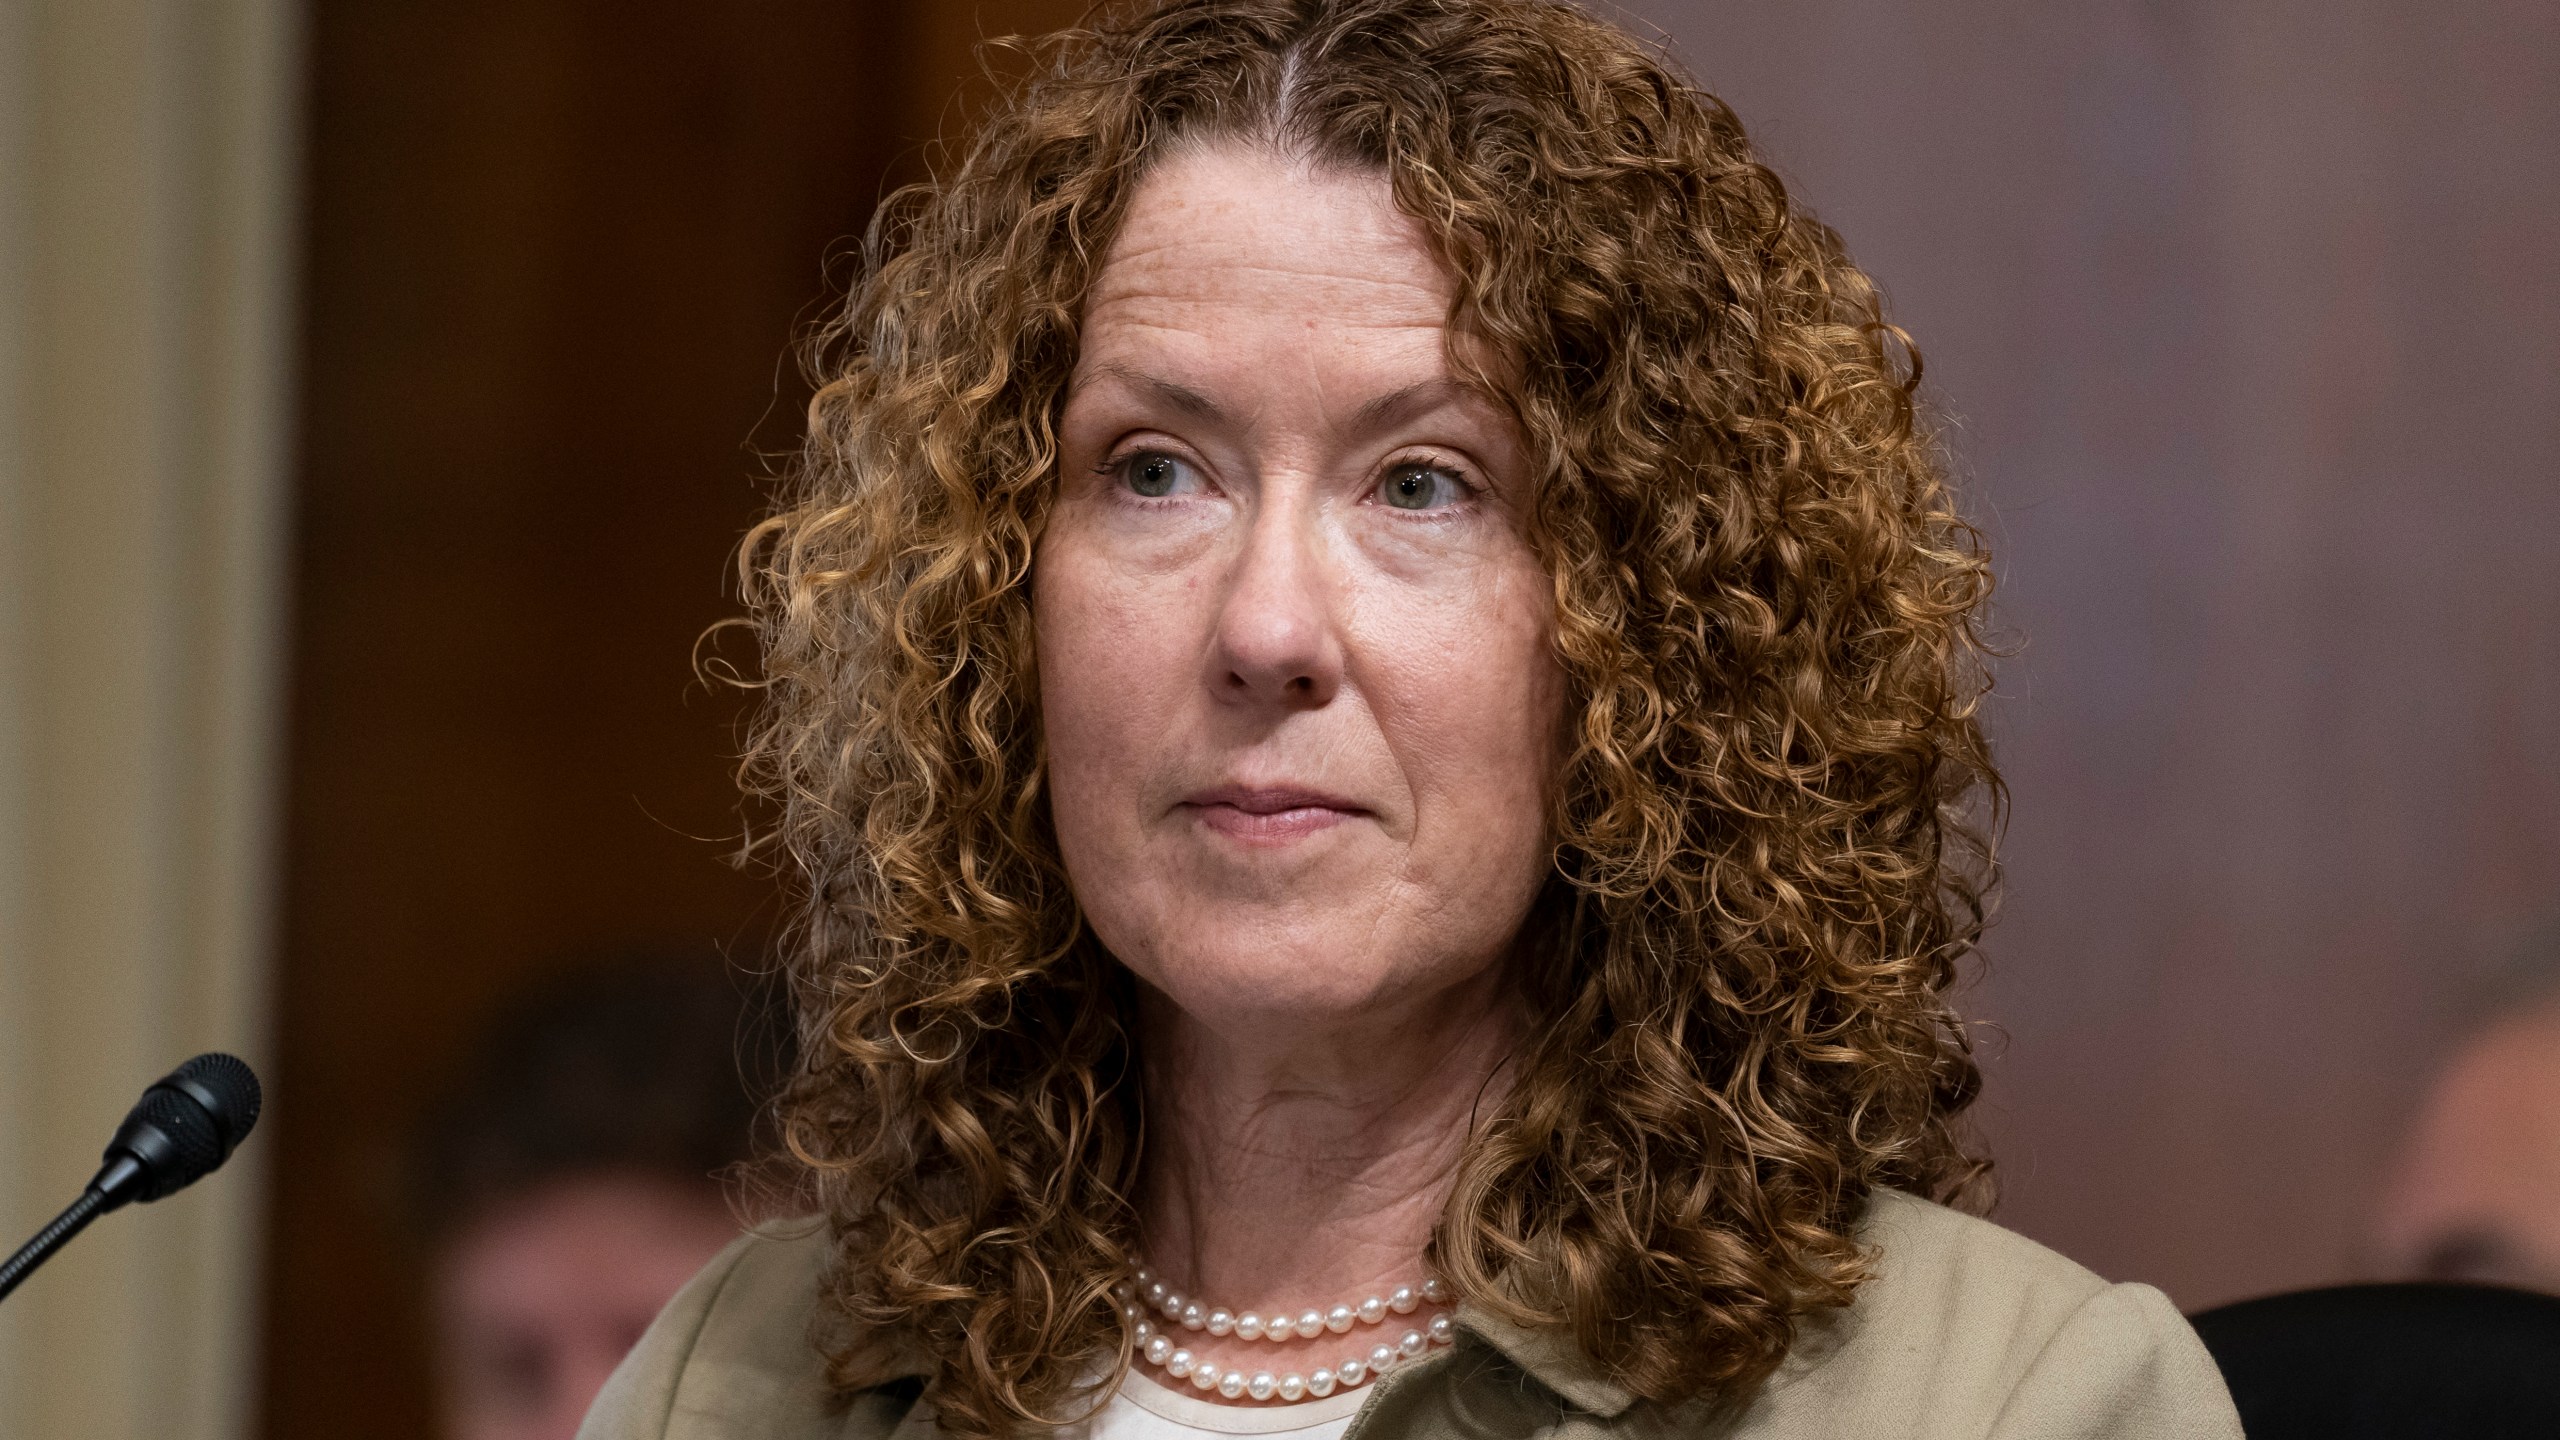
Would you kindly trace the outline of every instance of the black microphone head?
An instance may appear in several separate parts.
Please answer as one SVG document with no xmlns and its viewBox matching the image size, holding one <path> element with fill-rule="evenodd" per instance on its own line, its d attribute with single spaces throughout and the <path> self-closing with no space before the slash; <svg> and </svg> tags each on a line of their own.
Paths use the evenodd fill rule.
<svg viewBox="0 0 2560 1440">
<path fill-rule="evenodd" d="M 147 1089 L 116 1132 L 105 1153 L 105 1167 L 96 1183 L 119 1205 L 129 1200 L 156 1200 L 187 1186 L 222 1164 L 254 1125 L 263 1102 L 260 1087 L 250 1067 L 235 1057 L 217 1052 L 195 1057 Z"/>
<path fill-rule="evenodd" d="M 258 1120 L 262 1104 L 262 1089 L 252 1069 L 236 1056 L 220 1052 L 208 1052 L 188 1060 L 158 1084 L 185 1091 L 205 1106 L 224 1135 L 225 1156 L 244 1139 Z"/>
</svg>

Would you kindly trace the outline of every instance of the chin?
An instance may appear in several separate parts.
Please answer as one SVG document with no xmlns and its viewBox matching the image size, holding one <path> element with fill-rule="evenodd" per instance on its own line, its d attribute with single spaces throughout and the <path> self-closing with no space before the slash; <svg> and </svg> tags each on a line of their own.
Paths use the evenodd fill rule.
<svg viewBox="0 0 2560 1440">
<path fill-rule="evenodd" d="M 1459 982 L 1483 968 L 1478 960 L 1433 952 L 1385 925 L 1346 923 L 1341 909 L 1316 917 L 1276 916 L 1255 907 L 1220 922 L 1182 927 L 1178 942 L 1150 947 L 1129 967 L 1184 1013 L 1216 1030 L 1240 1026 L 1325 1027 L 1332 1021 L 1353 1018 L 1418 989 Z"/>
</svg>

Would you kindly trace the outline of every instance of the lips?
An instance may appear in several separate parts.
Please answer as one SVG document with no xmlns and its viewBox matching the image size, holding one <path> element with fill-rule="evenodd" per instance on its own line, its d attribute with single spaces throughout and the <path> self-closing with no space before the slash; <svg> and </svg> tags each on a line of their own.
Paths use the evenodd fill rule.
<svg viewBox="0 0 2560 1440">
<path fill-rule="evenodd" d="M 1204 826 L 1235 839 L 1251 842 L 1273 843 L 1305 838 L 1367 813 L 1366 808 L 1340 796 L 1307 788 L 1291 786 L 1222 786 L 1194 793 L 1181 802 Z"/>
</svg>

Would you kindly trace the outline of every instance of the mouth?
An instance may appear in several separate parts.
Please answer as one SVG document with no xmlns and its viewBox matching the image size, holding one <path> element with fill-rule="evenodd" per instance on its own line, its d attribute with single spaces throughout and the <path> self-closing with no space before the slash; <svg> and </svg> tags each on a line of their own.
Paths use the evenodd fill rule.
<svg viewBox="0 0 2560 1440">
<path fill-rule="evenodd" d="M 1221 786 L 1187 795 L 1178 806 L 1206 827 L 1237 840 L 1259 843 L 1276 843 L 1304 838 L 1369 813 L 1367 809 L 1345 798 L 1307 788 L 1288 786 Z"/>
</svg>

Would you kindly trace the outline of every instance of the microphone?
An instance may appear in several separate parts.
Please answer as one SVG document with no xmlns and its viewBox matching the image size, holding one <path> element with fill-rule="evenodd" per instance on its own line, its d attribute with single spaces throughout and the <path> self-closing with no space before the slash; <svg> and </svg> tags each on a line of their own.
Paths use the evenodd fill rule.
<svg viewBox="0 0 2560 1440">
<path fill-rule="evenodd" d="M 222 1165 L 255 1125 L 263 1101 L 260 1085 L 249 1065 L 230 1054 L 211 1052 L 192 1058 L 146 1089 L 109 1141 L 100 1169 L 80 1197 L 0 1266 L 0 1299 L 4 1299 L 22 1280 L 97 1217 L 135 1201 L 155 1201 L 183 1188 Z"/>
</svg>

